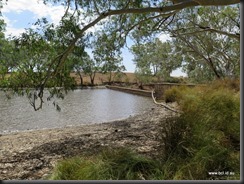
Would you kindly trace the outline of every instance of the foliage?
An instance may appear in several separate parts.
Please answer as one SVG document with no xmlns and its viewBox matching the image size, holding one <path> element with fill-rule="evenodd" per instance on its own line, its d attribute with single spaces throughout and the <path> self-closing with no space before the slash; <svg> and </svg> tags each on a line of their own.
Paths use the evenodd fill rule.
<svg viewBox="0 0 244 184">
<path fill-rule="evenodd" d="M 108 148 L 103 150 L 100 154 L 93 156 L 86 157 L 84 156 L 80 157 L 76 157 L 64 160 L 58 163 L 50 179 L 57 180 L 136 180 L 149 179 L 155 175 L 159 172 L 159 164 L 155 161 L 139 155 L 126 148 Z"/>
<path fill-rule="evenodd" d="M 216 78 L 226 78 L 224 77 L 238 78 L 240 71 L 240 39 L 239 41 L 240 27 L 239 6 L 223 7 L 215 7 L 202 7 L 191 9 L 187 9 L 176 15 L 173 23 L 169 27 L 171 33 L 175 38 L 172 40 L 178 53 L 183 56 L 184 60 L 183 68 L 193 82 L 203 82 L 215 79 Z"/>
<path fill-rule="evenodd" d="M 85 74 L 88 74 L 90 78 L 91 84 L 92 85 L 94 85 L 94 81 L 95 79 L 96 73 L 100 71 L 101 67 L 99 62 L 95 62 L 97 61 L 93 59 L 92 60 L 89 56 L 84 62 L 82 67 Z"/>
<path fill-rule="evenodd" d="M 171 179 L 200 179 L 204 180 L 213 177 L 213 179 L 219 178 L 224 179 L 235 179 L 240 177 L 240 106 L 240 94 L 235 90 L 233 90 L 231 85 L 226 88 L 224 81 L 221 86 L 219 80 L 216 84 L 212 84 L 207 87 L 188 88 L 187 90 L 179 90 L 181 94 L 177 100 L 182 109 L 183 113 L 174 124 L 171 122 L 173 130 L 171 128 L 171 136 L 166 141 L 175 149 L 167 149 L 165 155 L 164 159 L 166 162 L 163 169 L 168 171 L 168 175 L 164 177 Z M 208 175 L 208 172 L 217 172 L 224 171 L 235 172 L 234 176 L 227 175 L 219 176 L 221 175 L 215 176 Z M 171 91 L 176 94 L 176 89 Z M 172 139 L 172 137 L 178 137 L 176 138 Z"/>
<path fill-rule="evenodd" d="M 36 26 L 35 24 L 36 29 L 26 29 L 25 33 L 18 37 L 13 37 L 12 40 L 7 42 L 11 47 L 7 47 L 5 44 L 4 50 L 9 49 L 9 54 L 12 55 L 4 58 L 6 59 L 1 59 L 1 62 L 5 62 L 0 68 L 3 66 L 8 67 L 5 69 L 5 73 L 1 76 L 5 77 L 8 72 L 11 71 L 8 75 L 8 77 L 1 82 L 1 87 L 11 88 L 18 94 L 22 94 L 22 92 L 25 92 L 27 97 L 28 97 L 31 105 L 33 106 L 34 110 L 39 110 L 42 106 L 43 101 L 44 87 L 53 88 L 58 88 L 63 87 L 66 91 L 73 88 L 75 85 L 74 79 L 70 77 L 70 72 L 71 70 L 69 64 L 70 57 L 68 58 L 66 63 L 59 64 L 58 68 L 51 63 L 53 59 L 64 47 L 62 41 L 73 36 L 69 33 L 71 28 L 70 24 L 68 25 L 66 31 L 60 32 L 59 28 L 54 28 L 53 24 L 49 24 L 45 18 L 37 21 Z M 50 95 L 48 98 L 50 100 L 53 95 L 53 89 L 48 90 Z M 38 106 L 36 103 L 38 98 L 41 103 Z M 56 97 L 64 96 L 60 94 L 56 94 Z M 59 26 L 64 27 L 65 22 Z M 58 92 L 60 90 L 54 90 L 54 91 Z M 6 65 L 6 62 L 11 63 Z M 28 90 L 22 89 L 27 88 Z"/>
<path fill-rule="evenodd" d="M 184 86 L 177 87 L 173 86 L 175 87 L 171 87 L 171 88 L 166 90 L 164 94 L 164 99 L 166 103 L 179 101 L 182 97 L 182 95 L 184 95 L 183 91 L 184 91 L 188 88 Z"/>
<path fill-rule="evenodd" d="M 186 79 L 185 79 L 182 77 L 170 77 L 166 80 L 165 81 L 165 82 L 174 83 L 186 83 Z"/>
<path fill-rule="evenodd" d="M 153 81 L 153 77 L 152 76 L 148 71 L 147 69 L 146 71 L 143 69 L 136 69 L 135 74 L 136 82 L 139 83 L 139 87 L 142 88 L 143 88 L 143 84 L 145 84 L 149 83 Z"/>
<path fill-rule="evenodd" d="M 109 73 L 109 83 L 113 82 L 112 81 L 112 72 L 120 72 L 125 70 L 125 68 L 122 63 L 121 50 L 120 50 L 122 46 L 119 39 L 117 38 L 117 34 L 113 33 L 109 35 L 108 36 L 104 30 L 99 33 L 96 33 L 99 35 L 97 39 L 94 43 L 94 48 L 93 52 L 95 61 L 101 65 L 100 69 L 102 73 Z"/>
<path fill-rule="evenodd" d="M 125 73 L 121 72 L 116 72 L 114 75 L 114 81 L 117 82 L 122 82 L 124 78 L 124 80 L 125 82 L 128 78 Z"/>
<path fill-rule="evenodd" d="M 152 75 L 157 77 L 158 78 L 158 82 L 165 81 L 170 78 L 170 73 L 174 70 L 178 68 L 181 64 L 182 59 L 178 56 L 180 55 L 175 55 L 175 51 L 170 42 L 162 42 L 157 38 L 152 41 L 142 44 L 139 43 L 131 47 L 131 50 L 134 55 L 134 62 L 138 71 L 144 72 L 146 71 L 149 75 L 152 74 Z"/>
<path fill-rule="evenodd" d="M 4 84 L 3 86 L 7 85 L 6 78 L 5 78 L 9 71 L 10 71 L 14 68 L 15 64 L 14 61 L 16 58 L 13 53 L 14 53 L 14 49 L 13 42 L 10 41 L 6 39 L 4 33 L 6 24 L 5 24 L 4 20 L 1 19 L 1 14 L 0 16 L 0 86 L 2 86 L 1 83 L 5 83 Z"/>
<path fill-rule="evenodd" d="M 84 85 L 83 84 L 83 78 L 82 73 L 86 73 L 85 68 L 86 70 L 85 64 L 88 62 L 90 62 L 90 58 L 88 53 L 85 51 L 85 47 L 83 43 L 81 43 L 76 45 L 73 52 L 70 57 L 70 58 L 67 62 L 68 71 L 70 72 L 74 71 L 80 78 L 80 86 Z"/>
<path fill-rule="evenodd" d="M 215 90 L 219 90 L 223 89 L 234 90 L 234 92 L 238 92 L 236 93 L 240 92 L 240 79 L 233 79 L 225 78 L 220 80 L 216 80 L 213 82 L 211 82 L 207 85 L 210 85 L 210 89 Z"/>
</svg>

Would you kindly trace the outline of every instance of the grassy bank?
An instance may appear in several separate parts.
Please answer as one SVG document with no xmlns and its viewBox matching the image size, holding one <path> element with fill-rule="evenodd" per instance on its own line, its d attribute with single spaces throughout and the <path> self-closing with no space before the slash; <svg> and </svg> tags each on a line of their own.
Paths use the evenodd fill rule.
<svg viewBox="0 0 244 184">
<path fill-rule="evenodd" d="M 176 101 L 180 106 L 183 113 L 178 117 L 170 118 L 163 121 L 160 130 L 161 147 L 157 158 L 149 158 L 138 154 L 126 148 L 118 148 L 106 149 L 100 154 L 89 156 L 82 155 L 64 160 L 58 163 L 50 179 L 59 180 L 135 180 L 207 180 L 211 179 L 240 180 L 240 96 L 239 81 L 223 80 L 225 81 L 216 81 L 206 86 L 191 88 L 181 87 L 183 88 L 171 88 L 165 95 L 165 100 L 173 102 Z"/>
<path fill-rule="evenodd" d="M 211 178 L 216 179 L 239 179 L 240 174 L 240 102 L 239 81 L 224 80 L 222 81 L 216 81 L 206 86 L 191 88 L 171 89 L 167 93 L 171 98 L 178 102 L 183 112 L 183 113 L 172 126 L 173 132 L 168 140 L 171 144 L 168 150 L 172 150 L 167 152 L 165 159 L 167 162 L 164 167 L 168 169 L 170 173 L 167 178 L 178 179 L 207 179 Z M 209 172 L 216 172 L 220 174 L 212 174 Z M 228 172 L 234 173 L 233 175 L 228 174 Z M 225 173 L 221 176 L 220 172 Z M 166 100 L 168 97 L 166 94 Z"/>
</svg>

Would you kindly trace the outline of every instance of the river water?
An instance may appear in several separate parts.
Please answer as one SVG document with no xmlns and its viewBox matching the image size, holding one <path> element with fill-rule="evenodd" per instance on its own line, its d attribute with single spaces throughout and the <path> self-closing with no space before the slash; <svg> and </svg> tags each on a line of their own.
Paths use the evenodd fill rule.
<svg viewBox="0 0 244 184">
<path fill-rule="evenodd" d="M 34 111 L 33 107 L 29 103 L 28 99 L 26 97 L 14 96 L 10 99 L 7 99 L 4 93 L 0 90 L 0 133 L 8 133 L 12 132 L 39 129 L 53 128 L 82 125 L 83 124 L 100 123 L 126 118 L 132 115 L 138 114 L 155 107 L 155 105 L 151 98 L 134 95 L 116 91 L 107 89 L 85 89 L 81 90 L 75 90 L 68 93 L 63 100 L 58 99 L 58 104 L 61 108 L 60 112 L 56 110 L 51 101 L 45 101 L 42 109 L 38 111 Z"/>
</svg>

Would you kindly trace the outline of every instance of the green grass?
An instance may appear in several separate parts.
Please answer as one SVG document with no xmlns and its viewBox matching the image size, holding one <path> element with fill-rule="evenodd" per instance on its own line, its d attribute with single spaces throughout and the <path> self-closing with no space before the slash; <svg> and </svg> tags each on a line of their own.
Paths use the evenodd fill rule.
<svg viewBox="0 0 244 184">
<path fill-rule="evenodd" d="M 240 98 L 238 90 L 238 85 L 234 82 L 228 81 L 218 81 L 209 85 L 206 87 L 189 88 L 184 90 L 179 89 L 181 93 L 176 100 L 179 103 L 183 113 L 171 126 L 171 130 L 170 137 L 163 141 L 167 141 L 176 148 L 175 150 L 167 153 L 164 159 L 168 161 L 164 164 L 164 168 L 171 171 L 171 174 L 163 178 L 174 179 L 209 179 L 208 172 L 215 171 L 228 171 L 236 173 L 235 177 L 238 178 L 238 173 L 240 173 Z M 174 94 L 178 94 L 177 88 L 170 91 Z M 230 176 L 219 176 L 224 179 Z M 170 158 L 169 155 L 173 155 Z M 172 138 L 177 137 L 177 139 Z"/>
<path fill-rule="evenodd" d="M 50 179 L 55 180 L 136 180 L 149 179 L 154 177 L 158 174 L 160 165 L 155 161 L 145 157 L 137 154 L 128 149 L 124 148 L 116 148 L 112 149 L 106 148 L 99 154 L 95 156 L 84 157 L 84 156 L 75 157 L 64 160 L 58 163 L 57 167 L 55 169 L 53 174 Z"/>
</svg>

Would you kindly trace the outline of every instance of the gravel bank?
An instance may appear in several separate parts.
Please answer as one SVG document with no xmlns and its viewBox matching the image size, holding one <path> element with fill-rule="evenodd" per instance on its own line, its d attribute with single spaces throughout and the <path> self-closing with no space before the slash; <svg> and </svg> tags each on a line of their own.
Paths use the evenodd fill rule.
<svg viewBox="0 0 244 184">
<path fill-rule="evenodd" d="M 86 125 L 56 129 L 39 130 L 0 135 L 0 180 L 40 180 L 46 178 L 56 164 L 57 160 L 81 154 L 93 154 L 99 152 L 100 149 L 106 146 L 123 146 L 130 147 L 139 153 L 152 156 L 155 155 L 160 144 L 158 135 L 160 124 L 166 116 L 173 116 L 172 112 L 166 110 L 160 107 L 158 107 L 140 115 L 133 116 L 126 119 L 122 120 L 99 124 Z"/>
</svg>

